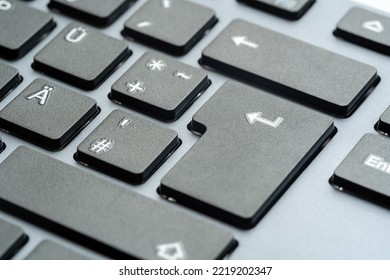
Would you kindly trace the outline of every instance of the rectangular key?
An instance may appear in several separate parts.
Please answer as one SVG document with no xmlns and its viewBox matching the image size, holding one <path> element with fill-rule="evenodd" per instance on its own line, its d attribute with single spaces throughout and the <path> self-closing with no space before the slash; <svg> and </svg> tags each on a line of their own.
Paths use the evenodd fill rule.
<svg viewBox="0 0 390 280">
<path fill-rule="evenodd" d="M 8 93 L 19 84 L 21 83 L 22 79 L 20 75 L 19 74 L 18 70 L 12 67 L 2 63 L 0 63 L 0 100 Z"/>
<path fill-rule="evenodd" d="M 254 7 L 290 20 L 296 20 L 302 17 L 313 4 L 314 4 L 315 0 L 238 0 L 238 1 Z"/>
<path fill-rule="evenodd" d="M 390 18 L 359 8 L 355 7 L 350 10 L 347 13 L 340 21 L 337 25 L 334 35 L 354 43 L 374 50 L 385 54 L 390 55 Z"/>
<path fill-rule="evenodd" d="M 0 56 L 4 57 L 7 59 L 17 59 L 23 56 L 31 49 L 38 44 L 40 40 L 56 26 L 50 13 L 44 12 L 31 7 L 19 1 L 9 0 L 0 0 L 0 25 L 1 29 L 0 36 Z"/>
<path fill-rule="evenodd" d="M 121 187 L 52 158 L 25 147 L 20 147 L 0 164 L 0 208 L 72 240 L 84 246 L 113 258 L 142 259 L 215 259 L 222 258 L 235 248 L 237 244 L 230 233 L 218 227 L 195 218 L 168 205 L 160 203 L 138 194 L 127 188 Z"/>
<path fill-rule="evenodd" d="M 17 226 L 0 219 L 0 260 L 9 259 L 27 242 L 28 238 L 20 227 Z"/>
<path fill-rule="evenodd" d="M 330 181 L 335 188 L 339 190 L 348 192 L 369 200 L 384 206 L 390 208 L 390 185 L 389 181 L 390 175 L 390 141 L 386 137 L 372 134 L 366 134 L 358 143 L 337 168 L 334 173 Z"/>
<path fill-rule="evenodd" d="M 375 126 L 375 127 L 377 130 L 379 132 L 385 135 L 389 136 L 390 134 L 390 105 L 383 113 L 380 117 L 378 121 Z"/>
<path fill-rule="evenodd" d="M 82 21 L 98 26 L 108 26 L 127 10 L 128 6 L 136 0 L 109 0 L 111 1 L 103 0 L 83 0 L 79 1 L 71 0 L 51 0 L 47 6 L 51 9 L 57 10 L 67 15 Z"/>
<path fill-rule="evenodd" d="M 162 180 L 159 193 L 164 196 L 227 222 L 243 228 L 253 227 L 287 189 L 294 179 L 298 176 L 335 132 L 333 121 L 330 117 L 252 88 L 238 83 L 228 82 L 195 114 L 189 128 L 196 134 L 203 134 L 202 138 L 191 149 Z"/>
<path fill-rule="evenodd" d="M 48 240 L 44 240 L 34 249 L 32 253 L 27 256 L 26 260 L 88 260 L 89 258 L 74 251 L 66 247 L 56 243 Z"/>
<path fill-rule="evenodd" d="M 337 116 L 346 117 L 350 115 L 362 101 L 364 96 L 380 81 L 375 68 L 306 43 L 242 20 L 234 20 L 202 53 L 201 63 L 260 87 L 268 89 L 275 93 L 332 114 Z"/>
</svg>

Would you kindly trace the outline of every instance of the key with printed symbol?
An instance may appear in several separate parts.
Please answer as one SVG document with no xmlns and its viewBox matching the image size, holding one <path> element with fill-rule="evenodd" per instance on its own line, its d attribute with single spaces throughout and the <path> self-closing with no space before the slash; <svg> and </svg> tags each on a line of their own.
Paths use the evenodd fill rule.
<svg viewBox="0 0 390 280">
<path fill-rule="evenodd" d="M 375 129 L 379 132 L 385 135 L 389 136 L 390 134 L 390 105 L 380 117 L 378 121 L 375 126 Z"/>
<path fill-rule="evenodd" d="M 98 26 L 107 26 L 114 22 L 119 16 L 123 14 L 134 0 L 113 0 L 109 1 L 105 0 L 79 0 L 75 1 L 63 0 L 51 0 L 48 6 L 51 9 L 60 11 L 60 12 L 77 19 Z"/>
<path fill-rule="evenodd" d="M 259 221 L 309 163 L 336 132 L 332 119 L 320 113 L 244 85 L 228 81 L 194 116 L 189 126 L 190 130 L 203 136 L 163 179 L 158 191 L 161 195 L 214 217 L 242 228 L 251 228 Z"/>
<path fill-rule="evenodd" d="M 145 197 L 133 191 L 129 188 L 119 186 L 38 152 L 25 147 L 19 147 L 7 158 L 0 165 L 0 209 L 1 209 L 54 232 L 86 247 L 113 258 L 128 259 L 221 259 L 234 250 L 237 244 L 231 233 L 217 226 L 194 217 L 169 205 Z"/>
<path fill-rule="evenodd" d="M 8 93 L 14 88 L 21 83 L 22 79 L 22 78 L 19 74 L 18 70 L 12 67 L 2 63 L 0 63 L 0 100 Z"/>
<path fill-rule="evenodd" d="M 27 241 L 28 237 L 26 236 L 21 228 L 4 220 L 0 219 L 0 260 L 10 259 Z"/>
<path fill-rule="evenodd" d="M 72 250 L 69 248 L 48 240 L 44 240 L 27 256 L 26 260 L 88 260 L 89 258 Z"/>
<path fill-rule="evenodd" d="M 350 193 L 384 206 L 390 209 L 390 186 L 389 182 L 390 172 L 390 142 L 386 137 L 372 134 L 366 134 L 358 143 L 336 169 L 330 181 L 330 182 L 336 189 Z"/>
<path fill-rule="evenodd" d="M 196 68 L 155 52 L 147 52 L 117 81 L 113 84 L 111 92 L 109 96 L 114 102 L 118 102 L 131 108 L 165 121 L 175 121 L 210 84 L 206 71 Z"/>
<path fill-rule="evenodd" d="M 86 90 L 92 90 L 99 86 L 115 69 L 120 64 L 130 56 L 131 52 L 128 48 L 125 42 L 108 36 L 92 28 L 75 23 L 70 24 L 34 57 L 33 68 L 46 74 Z"/>
<path fill-rule="evenodd" d="M 63 148 L 85 126 L 98 114 L 99 110 L 95 100 L 63 87 L 48 80 L 39 78 L 34 81 L 13 100 L 5 107 L 0 112 L 0 128 L 14 135 L 50 150 L 58 150 Z"/>
<path fill-rule="evenodd" d="M 213 10 L 209 8 L 184 0 L 149 0 L 131 17 L 126 21 L 124 29 L 122 33 L 124 36 L 131 37 L 153 47 L 175 55 L 183 55 L 189 51 L 203 37 L 207 30 L 211 29 L 218 21 Z"/>
<path fill-rule="evenodd" d="M 238 1 L 254 7 L 276 15 L 284 18 L 292 20 L 296 20 L 302 17 L 309 9 L 315 2 L 315 0 L 238 0 Z"/>
<path fill-rule="evenodd" d="M 348 11 L 346 15 L 341 19 L 337 25 L 334 35 L 354 43 L 374 50 L 384 54 L 390 55 L 390 18 L 369 11 L 358 7 L 354 7 Z"/>
<path fill-rule="evenodd" d="M 176 132 L 136 116 L 132 115 L 120 110 L 114 110 L 78 147 L 74 158 L 81 163 L 95 168 L 110 175 L 117 177 L 123 180 L 138 184 L 145 182 L 153 173 L 180 145 L 180 141 Z"/>
<path fill-rule="evenodd" d="M 200 63 L 262 88 L 266 88 L 274 93 L 294 100 L 339 117 L 349 117 L 358 106 L 377 84 L 380 79 L 377 74 L 377 70 L 373 67 L 314 46 L 242 20 L 235 20 L 203 51 Z"/>
<path fill-rule="evenodd" d="M 0 37 L 0 56 L 1 56 L 7 59 L 18 59 L 24 55 L 36 45 L 38 44 L 41 39 L 53 29 L 56 25 L 51 15 L 50 14 L 33 8 L 19 1 L 9 0 L 0 0 L 0 24 L 1 28 Z"/>
</svg>

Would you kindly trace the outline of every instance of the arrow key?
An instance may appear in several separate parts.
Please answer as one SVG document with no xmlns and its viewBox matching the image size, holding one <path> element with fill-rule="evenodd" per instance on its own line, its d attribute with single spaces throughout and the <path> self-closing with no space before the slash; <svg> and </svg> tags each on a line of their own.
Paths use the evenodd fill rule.
<svg viewBox="0 0 390 280">
<path fill-rule="evenodd" d="M 348 11 L 346 15 L 340 20 L 334 33 L 334 35 L 342 38 L 346 40 L 384 54 L 390 55 L 390 18 L 356 7 Z"/>
</svg>

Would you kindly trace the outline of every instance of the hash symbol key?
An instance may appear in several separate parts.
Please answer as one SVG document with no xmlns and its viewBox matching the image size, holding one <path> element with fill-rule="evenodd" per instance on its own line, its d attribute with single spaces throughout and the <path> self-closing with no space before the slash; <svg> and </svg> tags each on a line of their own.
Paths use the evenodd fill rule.
<svg viewBox="0 0 390 280">
<path fill-rule="evenodd" d="M 33 69 L 40 71 L 71 84 L 90 91 L 100 85 L 119 64 L 130 56 L 131 52 L 128 48 L 126 43 L 122 41 L 108 36 L 98 31 L 80 24 L 73 23 L 69 25 L 58 35 L 43 49 L 34 57 Z"/>
<path fill-rule="evenodd" d="M 4 108 L 0 112 L 0 127 L 5 130 L 19 137 L 51 150 L 58 150 L 62 148 L 93 118 L 99 111 L 95 100 L 77 93 L 71 90 L 44 79 L 38 78 L 33 82 Z"/>
<path fill-rule="evenodd" d="M 213 10 L 203 6 L 184 0 L 150 0 L 125 23 L 125 27 L 122 33 L 124 36 L 128 36 L 169 53 L 176 55 L 182 55 L 186 53 L 202 38 L 206 31 L 212 28 L 218 21 Z"/>
<path fill-rule="evenodd" d="M 155 52 L 148 52 L 137 61 L 112 87 L 111 93 L 109 97 L 113 100 L 139 111 L 165 121 L 174 121 L 187 109 L 200 93 L 204 91 L 210 84 L 206 71 L 196 68 Z"/>
<path fill-rule="evenodd" d="M 159 191 L 162 196 L 169 198 L 222 220 L 243 228 L 253 227 L 287 189 L 293 181 L 334 134 L 335 130 L 332 118 L 238 83 L 228 82 L 195 114 L 189 126 L 194 133 L 204 135 L 162 180 Z"/>
<path fill-rule="evenodd" d="M 115 110 L 80 144 L 75 155 L 76 160 L 87 165 L 100 170 L 108 174 L 133 183 L 142 183 L 148 179 L 152 174 L 176 148 L 180 145 L 180 141 L 176 132 L 172 130 L 153 123 L 120 110 Z"/>
</svg>

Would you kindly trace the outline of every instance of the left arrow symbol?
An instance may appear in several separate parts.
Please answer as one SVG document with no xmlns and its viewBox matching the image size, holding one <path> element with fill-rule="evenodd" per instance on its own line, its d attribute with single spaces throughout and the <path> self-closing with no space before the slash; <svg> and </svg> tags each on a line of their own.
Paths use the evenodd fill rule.
<svg viewBox="0 0 390 280">
<path fill-rule="evenodd" d="M 153 23 L 149 21 L 143 21 L 141 22 L 140 22 L 136 24 L 137 26 L 137 27 L 141 28 L 151 26 Z"/>
<path fill-rule="evenodd" d="M 246 36 L 232 36 L 231 39 L 237 47 L 238 46 L 245 45 L 245 46 L 253 48 L 258 48 L 258 44 L 255 43 L 248 40 Z"/>
</svg>

